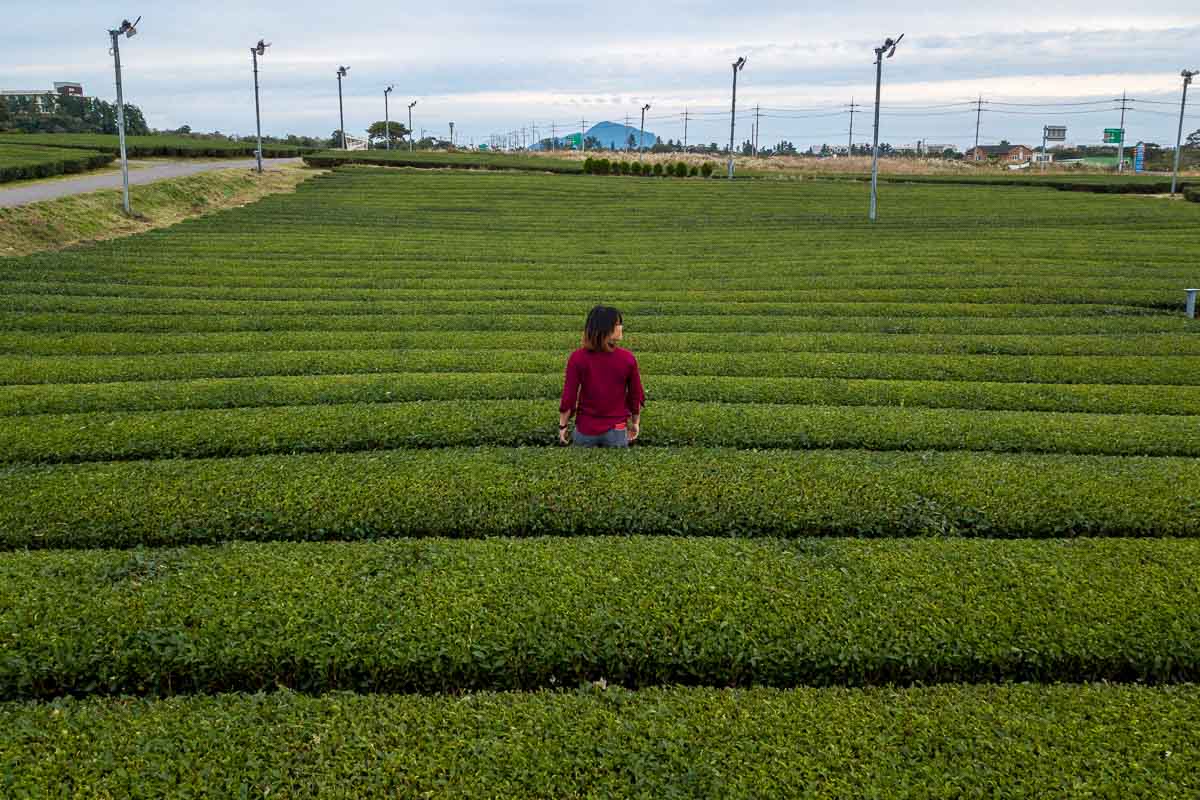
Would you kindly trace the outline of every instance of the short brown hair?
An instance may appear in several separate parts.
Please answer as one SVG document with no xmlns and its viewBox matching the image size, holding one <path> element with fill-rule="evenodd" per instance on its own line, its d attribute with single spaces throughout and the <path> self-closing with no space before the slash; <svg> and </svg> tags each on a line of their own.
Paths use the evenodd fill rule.
<svg viewBox="0 0 1200 800">
<path fill-rule="evenodd" d="M 583 347 L 590 351 L 609 351 L 613 349 L 609 344 L 609 339 L 618 324 L 623 324 L 623 317 L 617 308 L 597 304 L 590 312 L 586 320 L 583 338 Z"/>
</svg>

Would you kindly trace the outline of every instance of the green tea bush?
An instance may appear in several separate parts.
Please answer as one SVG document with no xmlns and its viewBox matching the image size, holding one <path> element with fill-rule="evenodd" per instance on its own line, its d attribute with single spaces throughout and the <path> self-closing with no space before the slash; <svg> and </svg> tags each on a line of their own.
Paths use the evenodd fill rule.
<svg viewBox="0 0 1200 800">
<path fill-rule="evenodd" d="M 0 183 L 82 172 L 102 167 L 112 162 L 116 158 L 113 154 L 74 149 L 29 145 L 19 145 L 0 142 Z"/>
<path fill-rule="evenodd" d="M 631 691 L 599 681 L 580 687 L 532 693 L 475 693 L 430 696 L 335 693 L 313 696 L 284 689 L 262 693 L 164 699 L 102 698 L 0 706 L 7 747 L 0 754 L 7 789 L 15 797 L 51 797 L 68 785 L 81 796 L 145 799 L 173 796 L 241 796 L 260 786 L 281 797 L 351 796 L 368 800 L 409 796 L 496 797 L 800 797 L 816 794 L 853 800 L 895 796 L 900 786 L 908 796 L 1064 797 L 1096 793 L 1127 797 L 1187 797 L 1199 764 L 1191 743 L 1200 738 L 1200 690 L 1193 686 L 1039 685 L 1017 684 L 866 689 L 670 688 Z M 987 759 L 965 757 L 949 742 L 990 754 Z M 1147 755 L 1132 769 L 1129 760 L 1133 753 Z"/>
<path fill-rule="evenodd" d="M 48 698 L 66 694 L 160 694 L 267 690 L 433 692 L 485 689 L 536 689 L 603 679 L 628 687 L 680 684 L 715 686 L 848 686 L 1005 681 L 1195 681 L 1200 675 L 1196 630 L 1200 600 L 1176 589 L 1200 580 L 1200 541 L 1137 540 L 1015 541 L 937 539 L 797 542 L 626 537 L 570 540 L 552 537 L 532 540 L 247 544 L 165 550 L 22 553 L 0 555 L 0 571 L 8 596 L 0 615 L 6 658 L 0 665 L 0 699 Z"/>
<path fill-rule="evenodd" d="M 613 461 L 573 449 L 541 447 L 370 451 L 218 459 L 6 466 L 0 488 L 0 547 L 122 547 L 215 542 L 229 539 L 288 540 L 422 536 L 689 534 L 711 536 L 922 536 L 931 534 L 993 537 L 1136 536 L 1200 537 L 1194 505 L 1200 490 L 1200 459 L 1045 455 L 970 452 L 764 451 L 641 447 L 619 455 L 621 481 L 613 483 Z"/>
</svg>

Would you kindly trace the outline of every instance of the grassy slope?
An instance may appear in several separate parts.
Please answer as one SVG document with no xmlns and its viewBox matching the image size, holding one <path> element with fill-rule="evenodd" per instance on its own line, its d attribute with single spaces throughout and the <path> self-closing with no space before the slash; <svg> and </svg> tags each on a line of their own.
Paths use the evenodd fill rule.
<svg viewBox="0 0 1200 800">
<path fill-rule="evenodd" d="M 246 169 L 224 170 L 157 182 L 132 189 L 136 216 L 130 219 L 121 212 L 121 190 L 105 190 L 12 208 L 0 208 L 0 256 L 16 256 L 63 248 L 80 242 L 112 239 L 171 225 L 183 220 L 221 209 L 247 204 L 270 194 L 293 190 L 297 184 L 312 176 L 312 171 L 293 168 L 267 171 L 260 177 Z"/>
</svg>

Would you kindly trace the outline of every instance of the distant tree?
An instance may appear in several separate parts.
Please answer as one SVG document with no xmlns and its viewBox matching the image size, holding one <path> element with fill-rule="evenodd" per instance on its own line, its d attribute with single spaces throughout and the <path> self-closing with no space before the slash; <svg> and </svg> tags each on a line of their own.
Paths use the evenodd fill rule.
<svg viewBox="0 0 1200 800">
<path fill-rule="evenodd" d="M 331 149 L 341 149 L 342 145 L 342 133 L 340 129 L 335 129 L 326 144 Z"/>
<path fill-rule="evenodd" d="M 1200 129 L 1198 129 L 1187 136 L 1183 147 L 1190 148 L 1200 148 Z"/>
<path fill-rule="evenodd" d="M 585 150 L 599 150 L 603 149 L 601 141 L 594 136 L 587 136 L 585 140 Z"/>
<path fill-rule="evenodd" d="M 634 133 L 630 133 L 627 138 L 626 147 L 627 150 L 636 150 L 638 146 L 637 143 L 637 137 Z"/>
<path fill-rule="evenodd" d="M 1006 147 L 1010 147 L 1011 143 L 1006 139 L 1002 139 L 999 143 L 999 146 Z"/>
<path fill-rule="evenodd" d="M 740 148 L 740 154 L 744 156 L 749 156 L 753 155 L 754 150 L 752 142 L 749 140 L 745 140 L 742 144 Z"/>
<path fill-rule="evenodd" d="M 389 124 L 381 120 L 371 124 L 368 129 L 368 141 L 373 145 L 379 142 L 378 146 L 386 146 L 389 135 L 393 146 L 402 141 L 409 135 L 410 131 L 400 122 L 393 121 Z"/>
<path fill-rule="evenodd" d="M 797 148 L 789 141 L 783 140 L 776 147 L 774 151 L 780 155 L 797 155 Z"/>
</svg>

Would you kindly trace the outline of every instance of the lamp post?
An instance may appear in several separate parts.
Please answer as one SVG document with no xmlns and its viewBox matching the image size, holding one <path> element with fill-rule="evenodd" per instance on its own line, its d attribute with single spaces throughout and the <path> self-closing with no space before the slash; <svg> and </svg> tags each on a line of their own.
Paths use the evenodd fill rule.
<svg viewBox="0 0 1200 800">
<path fill-rule="evenodd" d="M 870 221 L 875 222 L 877 214 L 877 188 L 880 110 L 881 88 L 882 62 L 885 51 L 888 59 L 894 56 L 896 47 L 905 35 L 901 34 L 895 41 L 888 37 L 880 48 L 875 48 L 877 73 L 875 106 L 874 113 L 874 127 L 872 169 L 871 176 L 871 190 L 869 216 Z"/>
<path fill-rule="evenodd" d="M 413 138 L 412 115 L 412 109 L 417 103 L 416 99 L 408 104 L 408 113 L 410 149 L 410 154 L 413 149 Z"/>
<path fill-rule="evenodd" d="M 257 148 L 256 150 L 257 170 L 260 175 L 263 171 L 262 160 L 261 125 L 259 93 L 258 68 L 257 61 L 259 56 L 265 55 L 266 48 L 271 45 L 260 39 L 256 45 L 250 48 L 252 56 L 254 79 L 256 122 Z"/>
<path fill-rule="evenodd" d="M 644 124 L 646 111 L 652 107 L 647 103 L 641 108 L 641 124 L 638 143 L 639 147 L 639 161 L 642 161 L 642 152 L 644 148 Z"/>
<path fill-rule="evenodd" d="M 1200 71 L 1184 69 L 1181 73 L 1183 80 L 1183 87 L 1175 153 L 1170 194 L 1174 196 L 1176 190 L 1177 178 L 1180 166 L 1181 146 L 1182 134 L 1188 87 L 1195 75 L 1200 74 Z"/>
<path fill-rule="evenodd" d="M 117 101 L 117 117 L 119 140 L 119 147 L 122 167 L 123 187 L 123 210 L 126 215 L 132 215 L 130 199 L 125 130 L 123 94 L 119 42 L 121 34 L 130 39 L 137 33 L 136 26 L 141 20 L 140 15 L 134 23 L 130 23 L 127 19 L 123 20 L 120 27 L 108 31 L 111 41 L 111 52 L 114 58 Z"/>
<path fill-rule="evenodd" d="M 348 73 L 350 67 L 344 66 L 339 66 L 337 72 L 339 99 L 339 131 L 343 150 L 347 149 L 346 135 L 344 125 L 344 112 L 342 94 L 342 80 Z"/>
<path fill-rule="evenodd" d="M 385 133 L 386 149 L 390 151 L 391 147 L 390 122 L 390 117 L 388 99 L 389 94 L 393 91 L 394 86 L 390 85 L 384 90 L 385 110 Z"/>
<path fill-rule="evenodd" d="M 737 78 L 738 74 L 745 66 L 747 59 L 740 56 L 738 60 L 732 63 L 733 77 L 732 99 L 731 110 L 731 126 L 729 150 L 728 173 L 728 178 L 733 180 L 734 174 L 734 144 L 736 112 L 736 98 Z"/>
</svg>

